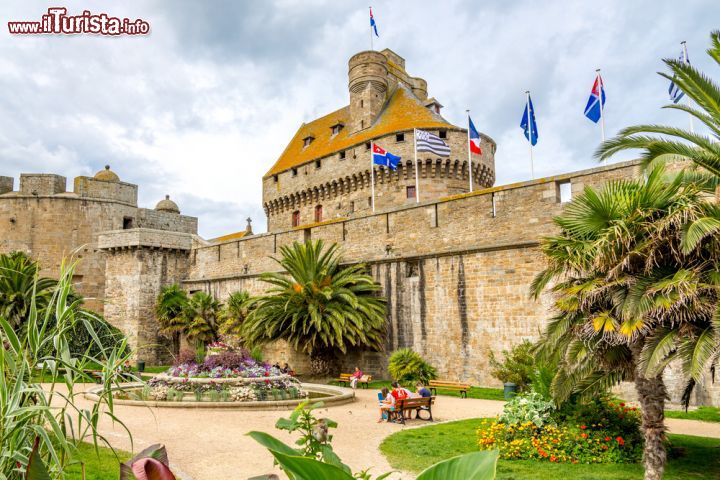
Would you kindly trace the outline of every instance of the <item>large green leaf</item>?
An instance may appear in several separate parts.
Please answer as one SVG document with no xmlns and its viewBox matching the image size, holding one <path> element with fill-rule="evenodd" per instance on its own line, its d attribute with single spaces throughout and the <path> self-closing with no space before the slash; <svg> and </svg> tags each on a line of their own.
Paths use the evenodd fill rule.
<svg viewBox="0 0 720 480">
<path fill-rule="evenodd" d="M 448 459 L 437 463 L 429 467 L 418 475 L 417 480 L 495 480 L 498 451 L 482 451 L 480 452 L 474 452 Z"/>
<path fill-rule="evenodd" d="M 264 432 L 256 431 L 251 431 L 246 434 L 271 451 L 279 452 L 288 455 L 298 455 L 299 453 L 297 450 L 289 446 L 280 440 L 271 435 Z"/>
<path fill-rule="evenodd" d="M 26 480 L 51 480 L 50 475 L 39 453 L 39 446 L 40 438 L 36 437 L 33 448 L 29 457 L 26 473 Z"/>
<path fill-rule="evenodd" d="M 294 455 L 288 455 L 275 451 L 270 450 L 277 461 L 286 472 L 290 473 L 298 480 L 354 480 L 354 477 L 337 467 L 311 458 Z"/>
</svg>

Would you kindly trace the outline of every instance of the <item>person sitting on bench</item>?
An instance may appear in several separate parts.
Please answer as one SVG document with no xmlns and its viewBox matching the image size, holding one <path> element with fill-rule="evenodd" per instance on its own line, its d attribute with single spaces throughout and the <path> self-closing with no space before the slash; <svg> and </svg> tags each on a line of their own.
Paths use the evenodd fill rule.
<svg viewBox="0 0 720 480">
<path fill-rule="evenodd" d="M 421 382 L 419 382 L 416 386 L 416 395 L 423 398 L 432 397 L 432 394 L 430 390 Z"/>
<path fill-rule="evenodd" d="M 377 423 L 379 423 L 386 419 L 389 421 L 391 412 L 395 411 L 394 410 L 395 404 L 395 397 L 391 394 L 387 388 L 383 387 L 380 393 L 378 393 L 378 397 L 380 410 L 380 418 Z"/>
<path fill-rule="evenodd" d="M 350 380 L 350 385 L 352 389 L 356 389 L 358 381 L 363 377 L 363 372 L 356 365 L 354 373 L 351 375 Z"/>
</svg>

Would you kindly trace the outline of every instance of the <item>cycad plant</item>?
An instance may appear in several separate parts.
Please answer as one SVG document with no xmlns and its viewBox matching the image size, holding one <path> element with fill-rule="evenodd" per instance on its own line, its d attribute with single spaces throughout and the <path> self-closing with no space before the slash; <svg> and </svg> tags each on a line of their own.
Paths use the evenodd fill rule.
<svg viewBox="0 0 720 480">
<path fill-rule="evenodd" d="M 574 395 L 587 399 L 621 381 L 634 381 L 643 413 L 642 424 L 645 441 L 645 479 L 661 479 L 666 458 L 665 446 L 664 403 L 667 395 L 662 374 L 669 361 L 678 359 L 690 385 L 702 381 L 704 372 L 717 363 L 720 352 L 720 239 L 716 236 L 690 235 L 688 225 L 702 218 L 720 219 L 720 208 L 705 201 L 700 187 L 688 182 L 681 172 L 672 182 L 665 181 L 663 167 L 657 167 L 644 179 L 609 182 L 600 192 L 588 188 L 567 206 L 563 215 L 555 220 L 561 233 L 543 241 L 542 246 L 549 267 L 537 276 L 532 285 L 532 292 L 537 297 L 548 287 L 554 295 L 557 314 L 549 323 L 540 341 L 540 352 L 549 356 L 558 354 L 560 363 L 552 385 L 553 395 L 559 403 Z"/>
<path fill-rule="evenodd" d="M 385 300 L 377 294 L 381 287 L 366 273 L 364 265 L 342 265 L 338 247 L 335 243 L 326 249 L 322 240 L 281 246 L 282 259 L 276 260 L 284 272 L 263 274 L 260 279 L 271 286 L 265 295 L 253 299 L 254 310 L 250 313 L 243 329 L 243 337 L 251 346 L 285 339 L 294 349 L 305 352 L 310 356 L 312 373 L 316 375 L 328 374 L 336 368 L 335 361 L 337 353 L 345 353 L 351 346 L 382 350 L 385 332 Z"/>
</svg>

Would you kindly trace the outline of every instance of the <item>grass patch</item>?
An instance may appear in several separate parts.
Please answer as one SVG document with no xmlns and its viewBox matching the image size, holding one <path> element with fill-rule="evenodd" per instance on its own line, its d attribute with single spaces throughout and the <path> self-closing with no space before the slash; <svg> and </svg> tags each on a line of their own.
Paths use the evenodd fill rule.
<svg viewBox="0 0 720 480">
<path fill-rule="evenodd" d="M 716 407 L 701 406 L 696 409 L 686 412 L 683 410 L 665 410 L 665 417 L 669 418 L 696 420 L 708 422 L 720 422 L 720 409 Z"/>
<path fill-rule="evenodd" d="M 154 374 L 159 373 L 163 373 L 169 369 L 170 368 L 169 364 L 164 366 L 146 366 L 144 370 L 144 373 L 152 373 Z M 137 368 L 133 367 L 132 371 L 137 374 Z"/>
<path fill-rule="evenodd" d="M 471 419 L 417 428 L 403 430 L 388 436 L 379 447 L 393 468 L 413 472 L 418 472 L 439 461 L 458 455 L 478 450 L 476 442 L 476 431 L 482 419 Z M 586 465 L 556 464 L 548 462 L 499 460 L 497 480 L 518 480 L 531 478 L 535 480 L 555 480 L 561 478 L 577 480 L 638 480 L 643 478 L 643 469 L 641 464 L 600 464 Z M 668 435 L 674 447 L 669 453 L 669 459 L 664 479 L 669 480 L 704 479 L 720 479 L 720 439 L 680 435 Z"/>
<path fill-rule="evenodd" d="M 502 389 L 479 387 L 471 387 L 466 396 L 469 398 L 504 401 L 504 393 Z M 391 381 L 387 380 L 379 380 L 369 382 L 369 389 L 378 390 L 382 389 L 384 387 L 391 388 Z M 459 397 L 461 396 L 459 391 L 453 390 L 437 389 L 437 394 L 441 395 Z M 330 381 L 329 384 L 334 385 L 340 385 L 340 382 L 334 381 Z M 359 384 L 358 388 L 361 388 Z"/>
<path fill-rule="evenodd" d="M 103 480 L 119 478 L 119 461 L 126 461 L 131 457 L 130 453 L 116 449 L 117 458 L 111 449 L 100 447 L 98 456 L 92 444 L 81 442 L 78 446 L 79 460 L 85 463 L 85 480 Z M 66 480 L 82 480 L 82 468 L 80 464 L 76 463 L 64 470 Z"/>
</svg>

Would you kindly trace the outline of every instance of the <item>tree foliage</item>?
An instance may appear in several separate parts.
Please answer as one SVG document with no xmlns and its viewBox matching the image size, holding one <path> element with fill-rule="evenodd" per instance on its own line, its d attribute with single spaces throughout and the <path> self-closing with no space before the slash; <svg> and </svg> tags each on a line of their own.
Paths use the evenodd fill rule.
<svg viewBox="0 0 720 480">
<path fill-rule="evenodd" d="M 295 349 L 309 354 L 313 358 L 327 357 L 318 370 L 326 369 L 328 358 L 338 352 L 345 352 L 352 347 L 363 347 L 379 350 L 383 347 L 385 328 L 385 300 L 377 295 L 380 287 L 366 272 L 363 265 L 342 265 L 338 247 L 334 244 L 326 248 L 322 240 L 312 242 L 298 243 L 281 247 L 282 258 L 275 260 L 283 269 L 283 273 L 264 273 L 260 279 L 271 286 L 265 295 L 254 298 L 252 302 L 253 309 L 244 324 L 243 337 L 250 345 L 263 344 L 278 340 L 286 340 Z"/>
<path fill-rule="evenodd" d="M 417 382 L 421 382 L 426 385 L 429 381 L 437 378 L 437 373 L 435 368 L 427 362 L 416 352 L 409 348 L 402 348 L 393 352 L 389 359 L 388 370 L 393 379 L 404 385 L 412 385 Z"/>
</svg>

